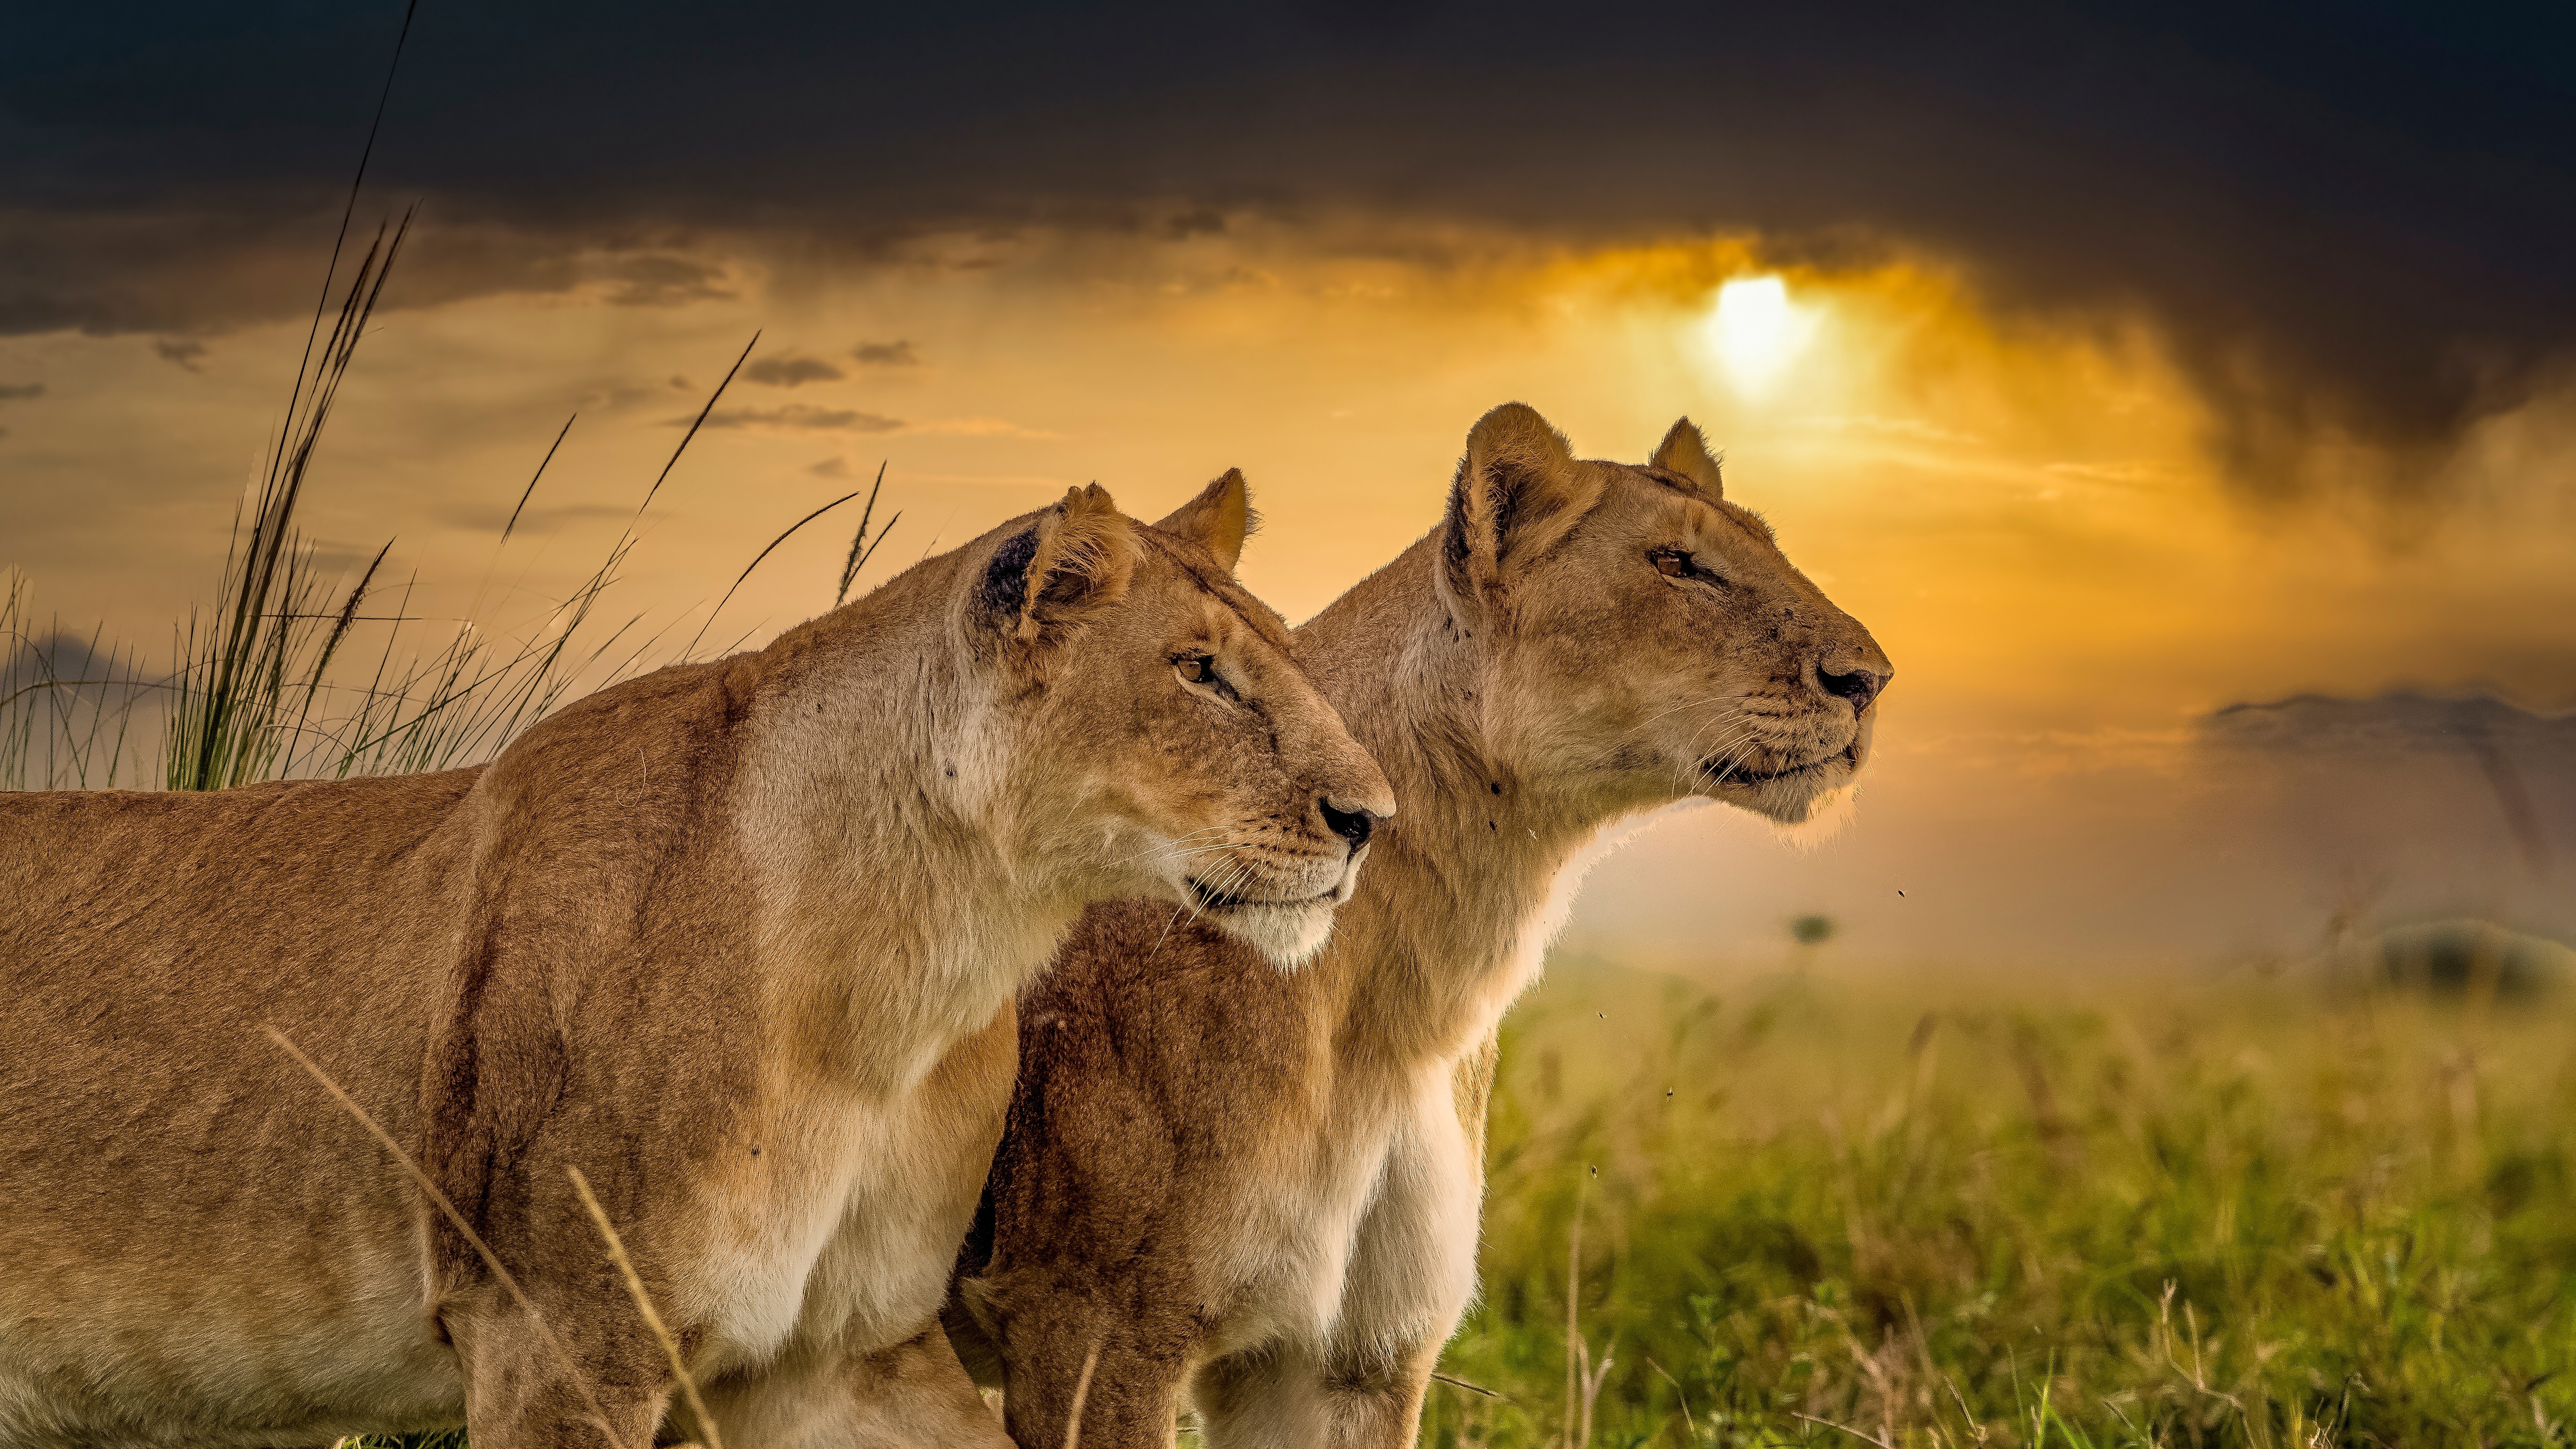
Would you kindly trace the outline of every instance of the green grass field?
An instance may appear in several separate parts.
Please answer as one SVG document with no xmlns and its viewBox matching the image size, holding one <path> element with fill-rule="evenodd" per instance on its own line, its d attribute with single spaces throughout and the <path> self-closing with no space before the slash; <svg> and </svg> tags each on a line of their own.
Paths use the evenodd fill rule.
<svg viewBox="0 0 2576 1449">
<path fill-rule="evenodd" d="M 2552 1445 L 2576 1442 L 2576 1031 L 2576 1014 L 2549 1000 L 2488 1001 L 2254 979 L 1894 981 L 1777 976 L 1720 989 L 1569 962 L 1512 1017 L 1492 1125 L 1481 1303 L 1448 1351 L 1442 1369 L 1467 1385 L 1434 1384 L 1423 1437 L 1427 1444 Z M 1569 1270 L 1578 1336 L 1569 1354 Z"/>
<path fill-rule="evenodd" d="M 2576 1445 L 2576 1001 L 2345 989 L 2285 980 L 1769 976 L 1710 991 L 1598 963 L 1563 961 L 1511 1019 L 1490 1133 L 1481 1302 L 1449 1349 L 1423 1425 L 1433 1446 L 1852 1445 Z M 455 622 L 413 634 L 408 585 L 326 577 L 296 517 L 309 462 L 403 236 L 393 227 L 368 249 L 299 376 L 207 609 L 183 621 L 167 668 L 90 636 L 102 678 L 60 673 L 63 637 L 32 612 L 22 575 L 0 576 L 0 790 L 151 783 L 174 789 L 417 770 L 487 758 L 574 688 L 621 676 L 668 652 L 639 620 L 592 619 L 657 491 L 725 390 L 720 383 L 592 574 L 513 629 Z M 838 582 L 844 597 L 875 544 L 872 489 Z"/>
<path fill-rule="evenodd" d="M 1482 1301 L 1448 1350 L 1425 1417 L 1423 1443 L 1436 1446 L 1705 1446 L 2566 1445 L 2576 1439 L 2576 1002 L 2325 988 L 2312 980 L 2036 977 L 1938 981 L 1774 975 L 1712 990 L 1595 962 L 1567 961 L 1510 1019 L 1489 1144 Z M 1572 1337 L 1566 1285 L 1579 1267 Z"/>
</svg>

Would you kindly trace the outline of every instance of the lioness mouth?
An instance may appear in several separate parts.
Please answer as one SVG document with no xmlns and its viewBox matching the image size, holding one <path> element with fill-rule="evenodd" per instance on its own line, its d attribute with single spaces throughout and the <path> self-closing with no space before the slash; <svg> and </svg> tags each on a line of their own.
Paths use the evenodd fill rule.
<svg viewBox="0 0 2576 1449">
<path fill-rule="evenodd" d="M 1307 905 L 1328 902 L 1338 897 L 1338 887 L 1312 897 L 1295 900 L 1262 900 L 1228 893 L 1209 886 L 1194 878 L 1186 882 L 1195 905 L 1202 910 L 1226 910 L 1251 905 Z"/>
<path fill-rule="evenodd" d="M 1769 772 L 1753 771 L 1720 759 L 1703 761 L 1699 769 L 1717 785 L 1757 786 L 1781 780 L 1797 778 L 1821 772 L 1837 763 L 1857 768 L 1859 740 L 1856 736 L 1845 748 L 1832 755 L 1800 765 Z"/>
</svg>

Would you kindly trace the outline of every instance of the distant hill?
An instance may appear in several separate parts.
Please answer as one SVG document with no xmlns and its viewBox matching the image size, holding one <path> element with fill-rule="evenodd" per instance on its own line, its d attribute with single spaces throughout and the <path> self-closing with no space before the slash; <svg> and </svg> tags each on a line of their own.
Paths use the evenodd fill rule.
<svg viewBox="0 0 2576 1449">
<path fill-rule="evenodd" d="M 2205 743 L 2239 749 L 2317 753 L 2431 752 L 2476 754 L 2499 749 L 2525 764 L 2576 762 L 2576 716 L 2540 716 L 2490 696 L 2442 698 L 2409 693 L 2393 693 L 2359 701 L 2305 694 L 2274 703 L 2229 705 L 2199 720 Z"/>
<path fill-rule="evenodd" d="M 1627 961 L 1710 962 L 1734 974 L 1786 967 L 1798 917 L 1828 915 L 1840 928 L 1818 952 L 1827 962 L 1930 970 L 2028 964 L 2153 966 L 2303 960 L 2330 943 L 2351 943 L 2416 923 L 2470 920 L 2576 944 L 2576 717 L 2543 715 L 2493 697 L 2393 693 L 2371 698 L 2296 697 L 2231 705 L 2135 748 L 2122 741 L 2032 745 L 2027 754 L 1929 746 L 1910 753 L 1897 732 L 1848 829 L 1807 849 L 1783 850 L 1762 825 L 1729 810 L 1679 814 L 1592 872 L 1567 942 Z M 2469 954 L 2406 937 L 2386 943 L 2384 975 L 2433 980 Z"/>
</svg>

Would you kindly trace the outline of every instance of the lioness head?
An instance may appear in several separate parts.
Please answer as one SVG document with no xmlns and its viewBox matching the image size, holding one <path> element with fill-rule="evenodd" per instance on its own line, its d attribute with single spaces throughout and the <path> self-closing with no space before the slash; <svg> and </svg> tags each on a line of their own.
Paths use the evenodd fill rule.
<svg viewBox="0 0 2576 1449">
<path fill-rule="evenodd" d="M 1506 403 L 1473 427 L 1447 509 L 1437 580 L 1457 628 L 1493 631 L 1493 718 L 1529 752 L 1585 786 L 1633 802 L 1701 794 L 1789 823 L 1802 822 L 1853 780 L 1869 753 L 1877 699 L 1894 671 L 1872 636 L 1788 562 L 1760 517 L 1723 499 L 1719 466 L 1689 420 L 1677 421 L 1645 466 L 1574 459 L 1567 441 L 1530 407 Z"/>
<path fill-rule="evenodd" d="M 973 583 L 960 602 L 960 627 L 1002 684 L 991 697 L 992 729 L 1012 740 L 1017 767 L 993 785 L 1018 793 L 1014 813 L 1058 861 L 1077 861 L 1067 886 L 1086 898 L 1162 897 L 1258 947 L 1284 968 L 1302 961 L 1324 941 L 1334 908 L 1349 897 L 1374 824 L 1395 810 L 1390 785 L 1291 657 L 1284 623 L 1231 577 L 1252 518 L 1243 477 L 1231 471 L 1175 513 L 1150 528 L 1125 518 L 1097 486 L 1073 490 L 1054 508 L 1008 523 L 970 548 Z"/>
</svg>

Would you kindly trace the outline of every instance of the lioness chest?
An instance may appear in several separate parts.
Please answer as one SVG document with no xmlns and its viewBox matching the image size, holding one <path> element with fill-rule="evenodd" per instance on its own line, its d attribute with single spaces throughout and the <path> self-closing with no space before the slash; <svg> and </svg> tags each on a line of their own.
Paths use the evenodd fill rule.
<svg viewBox="0 0 2576 1449">
<path fill-rule="evenodd" d="M 1342 1111 L 1303 1132 L 1301 1169 L 1287 1174 L 1258 1170 L 1259 1156 L 1248 1154 L 1212 1164 L 1219 1176 L 1203 1185 L 1210 1206 L 1223 1205 L 1202 1220 L 1208 1296 L 1226 1306 L 1205 1348 L 1211 1358 L 1249 1350 L 1280 1340 L 1314 1342 L 1329 1337 L 1340 1312 L 1341 1287 L 1386 1159 L 1397 1114 L 1393 1101 L 1373 1100 L 1363 1104 L 1342 1103 Z"/>
<path fill-rule="evenodd" d="M 888 1097 L 838 1090 L 810 1080 L 771 1092 L 762 1109 L 747 1116 L 703 1187 L 708 1243 L 679 1281 L 684 1321 L 706 1326 L 713 1374 L 757 1368 L 793 1345 L 865 1352 L 903 1342 L 934 1320 L 946 1293 L 948 1270 L 975 1210 L 985 1172 L 1001 1134 L 1015 1063 L 1016 1020 L 1006 1005 L 990 1024 L 954 1043 L 911 1091 Z"/>
</svg>

